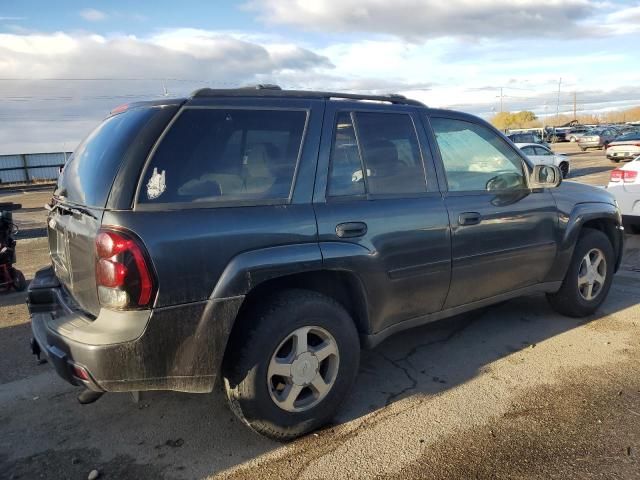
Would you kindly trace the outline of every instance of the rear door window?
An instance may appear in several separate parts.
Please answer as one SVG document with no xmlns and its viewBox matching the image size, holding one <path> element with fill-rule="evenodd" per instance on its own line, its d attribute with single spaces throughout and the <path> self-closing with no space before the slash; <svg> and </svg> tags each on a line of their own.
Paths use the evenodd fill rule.
<svg viewBox="0 0 640 480">
<path fill-rule="evenodd" d="M 366 193 L 374 195 L 403 195 L 427 192 L 425 173 L 417 136 L 411 116 L 403 113 L 341 112 L 337 118 L 334 141 L 332 150 L 328 192 L 329 196 L 354 195 Z"/>
<path fill-rule="evenodd" d="M 247 201 L 254 202 L 280 200 L 285 202 L 289 198 L 300 152 L 307 116 L 307 111 L 207 108 L 186 108 L 179 116 L 162 139 L 147 167 L 138 198 L 138 203 L 180 203 L 234 201 Z"/>
<path fill-rule="evenodd" d="M 527 155 L 536 155 L 534 148 L 531 146 L 526 146 L 521 148 L 521 151 Z"/>
</svg>

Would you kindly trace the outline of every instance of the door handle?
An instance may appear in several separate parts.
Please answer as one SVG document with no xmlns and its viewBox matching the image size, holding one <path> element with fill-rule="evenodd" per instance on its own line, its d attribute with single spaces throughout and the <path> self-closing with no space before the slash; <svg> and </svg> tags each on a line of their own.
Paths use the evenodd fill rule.
<svg viewBox="0 0 640 480">
<path fill-rule="evenodd" d="M 367 232 L 367 225 L 363 222 L 347 222 L 345 223 L 341 223 L 337 225 L 335 230 L 338 237 L 343 238 L 350 238 L 364 236 Z"/>
<path fill-rule="evenodd" d="M 476 225 L 481 223 L 482 217 L 479 212 L 464 212 L 459 215 L 459 224 L 465 226 Z"/>
</svg>

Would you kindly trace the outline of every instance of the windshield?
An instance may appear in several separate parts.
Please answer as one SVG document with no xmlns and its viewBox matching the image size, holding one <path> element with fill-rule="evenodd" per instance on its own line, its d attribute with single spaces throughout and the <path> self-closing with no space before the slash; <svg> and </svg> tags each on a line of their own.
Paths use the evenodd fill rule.
<svg viewBox="0 0 640 480">
<path fill-rule="evenodd" d="M 76 149 L 60 175 L 54 196 L 69 202 L 82 205 L 101 208 L 105 206 L 113 182 L 128 148 L 132 143 L 138 133 L 155 112 L 153 108 L 137 108 L 117 115 L 106 118 L 95 130 L 90 133 Z"/>
</svg>

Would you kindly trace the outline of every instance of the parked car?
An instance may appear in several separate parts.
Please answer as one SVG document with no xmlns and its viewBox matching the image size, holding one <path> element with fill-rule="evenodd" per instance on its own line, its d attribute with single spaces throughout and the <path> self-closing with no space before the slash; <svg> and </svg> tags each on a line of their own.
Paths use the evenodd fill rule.
<svg viewBox="0 0 640 480">
<path fill-rule="evenodd" d="M 490 124 L 472 115 L 430 108 L 399 95 L 377 96 L 282 90 L 271 85 L 250 89 L 198 90 L 188 98 L 137 103 L 118 108 L 85 139 L 63 171 L 48 209 L 48 237 L 52 266 L 38 271 L 29 287 L 28 300 L 36 354 L 44 354 L 63 379 L 87 389 L 79 399 L 93 401 L 105 392 L 169 390 L 210 393 L 220 378 L 232 409 L 242 422 L 263 435 L 280 440 L 291 439 L 324 425 L 342 404 L 357 374 L 361 348 L 371 348 L 397 332 L 522 295 L 544 292 L 555 310 L 577 318 L 592 314 L 606 298 L 624 246 L 620 213 L 608 191 L 563 180 L 554 165 L 535 165 Z"/>
<path fill-rule="evenodd" d="M 544 127 L 544 134 L 543 141 L 550 143 L 557 143 L 567 141 L 566 134 L 568 129 L 563 127 Z"/>
<path fill-rule="evenodd" d="M 591 129 L 585 126 L 577 126 L 575 127 L 571 127 L 565 134 L 565 139 L 570 142 L 575 142 L 583 135 Z"/>
<path fill-rule="evenodd" d="M 549 143 L 542 139 L 538 134 L 532 133 L 511 133 L 506 136 L 514 143 L 532 143 L 539 144 L 544 146 L 549 147 Z"/>
<path fill-rule="evenodd" d="M 632 161 L 622 166 L 611 171 L 610 177 L 610 181 L 607 188 L 610 193 L 613 194 L 621 210 L 623 222 L 627 230 L 632 233 L 640 233 L 640 155 Z"/>
<path fill-rule="evenodd" d="M 554 153 L 551 149 L 542 145 L 530 143 L 517 143 L 516 145 L 531 161 L 535 165 L 555 165 L 560 169 L 563 178 L 567 178 L 570 172 L 570 161 L 568 156 Z"/>
<path fill-rule="evenodd" d="M 618 135 L 617 131 L 612 128 L 604 128 L 600 129 L 595 129 L 586 133 L 577 140 L 579 146 L 582 151 L 585 151 L 590 148 L 606 149 L 609 143 L 613 141 Z"/>
<path fill-rule="evenodd" d="M 622 160 L 627 160 L 632 159 L 640 155 L 640 132 L 633 131 L 618 137 L 613 141 L 608 144 L 606 151 L 606 157 L 616 163 Z"/>
</svg>

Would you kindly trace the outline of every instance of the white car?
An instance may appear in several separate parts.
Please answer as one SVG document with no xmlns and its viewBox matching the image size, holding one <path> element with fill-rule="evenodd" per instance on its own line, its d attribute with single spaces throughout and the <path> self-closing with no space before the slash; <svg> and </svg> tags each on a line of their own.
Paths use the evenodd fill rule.
<svg viewBox="0 0 640 480">
<path fill-rule="evenodd" d="M 609 143 L 606 152 L 606 157 L 615 163 L 625 160 L 632 159 L 640 155 L 640 132 L 633 131 L 624 134 L 616 138 L 613 142 Z"/>
<path fill-rule="evenodd" d="M 610 181 L 607 187 L 608 191 L 613 194 L 621 210 L 625 227 L 632 233 L 640 233 L 640 155 L 630 162 L 622 166 L 611 171 Z"/>
<path fill-rule="evenodd" d="M 555 153 L 551 150 L 543 145 L 532 143 L 516 143 L 515 145 L 531 160 L 533 164 L 540 165 L 555 165 L 561 170 L 563 178 L 567 178 L 570 172 L 570 163 L 569 158 L 565 155 Z"/>
</svg>

